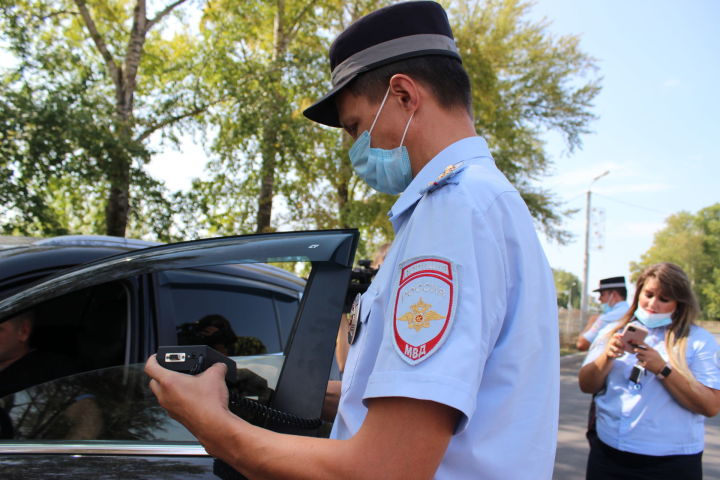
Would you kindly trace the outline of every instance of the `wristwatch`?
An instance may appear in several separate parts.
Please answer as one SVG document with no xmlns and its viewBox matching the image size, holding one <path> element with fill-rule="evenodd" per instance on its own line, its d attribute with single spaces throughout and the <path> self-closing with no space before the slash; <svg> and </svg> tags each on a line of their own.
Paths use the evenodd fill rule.
<svg viewBox="0 0 720 480">
<path fill-rule="evenodd" d="M 656 374 L 657 377 L 662 380 L 669 376 L 670 375 L 672 371 L 671 367 L 669 363 L 666 363 L 664 367 L 661 371 Z"/>
</svg>

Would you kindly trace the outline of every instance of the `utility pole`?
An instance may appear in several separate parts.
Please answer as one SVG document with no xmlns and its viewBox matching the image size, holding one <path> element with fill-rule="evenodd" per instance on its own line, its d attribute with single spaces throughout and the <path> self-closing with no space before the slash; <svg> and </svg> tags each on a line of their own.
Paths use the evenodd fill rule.
<svg viewBox="0 0 720 480">
<path fill-rule="evenodd" d="M 586 195 L 586 218 L 585 241 L 584 249 L 583 274 L 581 304 L 581 328 L 585 326 L 587 322 L 588 310 L 588 289 L 589 267 L 589 253 L 590 231 L 591 207 L 591 190 L 592 186 L 596 181 L 610 173 L 608 170 L 603 173 L 593 178 L 588 188 Z"/>
</svg>

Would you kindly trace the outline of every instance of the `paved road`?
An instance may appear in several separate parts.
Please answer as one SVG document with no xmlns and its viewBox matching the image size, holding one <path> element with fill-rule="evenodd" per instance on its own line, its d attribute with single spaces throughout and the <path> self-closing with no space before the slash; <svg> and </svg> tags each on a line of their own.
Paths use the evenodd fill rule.
<svg viewBox="0 0 720 480">
<path fill-rule="evenodd" d="M 587 413 L 591 396 L 581 393 L 577 385 L 577 374 L 584 355 L 576 354 L 561 358 L 561 385 L 560 420 L 555 468 L 553 480 L 585 480 L 585 468 L 588 452 L 588 445 L 584 435 L 587 423 Z M 706 421 L 705 450 L 703 456 L 703 471 L 705 480 L 720 479 L 720 415 Z"/>
</svg>

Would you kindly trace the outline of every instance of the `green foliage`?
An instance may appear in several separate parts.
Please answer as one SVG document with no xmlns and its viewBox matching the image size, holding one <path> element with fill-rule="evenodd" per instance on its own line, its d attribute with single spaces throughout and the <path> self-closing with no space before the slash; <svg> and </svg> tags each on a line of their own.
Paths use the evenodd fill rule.
<svg viewBox="0 0 720 480">
<path fill-rule="evenodd" d="M 456 40 L 472 82 L 476 129 L 487 139 L 496 164 L 522 194 L 539 227 L 551 238 L 564 243 L 570 236 L 560 228 L 563 217 L 571 212 L 562 210 L 562 205 L 547 191 L 536 186 L 535 182 L 547 173 L 551 163 L 544 149 L 541 133 L 554 130 L 563 136 L 570 152 L 581 145 L 580 135 L 588 133 L 588 125 L 595 117 L 591 112 L 592 102 L 599 91 L 599 79 L 591 77 L 596 69 L 594 60 L 580 50 L 578 36 L 555 37 L 547 31 L 548 21 L 532 22 L 525 18 L 533 3 L 517 0 L 488 0 L 481 2 L 459 1 L 448 2 Z"/>
<path fill-rule="evenodd" d="M 581 281 L 576 275 L 561 269 L 552 269 L 557 297 L 557 302 L 559 307 L 572 308 L 580 308 L 581 298 Z"/>
<path fill-rule="evenodd" d="M 216 155 L 210 163 L 210 180 L 197 182 L 183 200 L 183 219 L 191 220 L 185 233 L 204 232 L 219 234 L 260 231 L 280 225 L 287 229 L 359 226 L 363 232 L 359 255 L 366 255 L 393 236 L 386 214 L 396 197 L 373 192 L 353 172 L 346 153 L 352 143 L 341 131 L 315 126 L 302 117 L 301 111 L 325 92 L 330 82 L 326 54 L 330 41 L 354 19 L 388 2 L 316 2 L 310 10 L 306 1 L 290 0 L 276 4 L 260 2 L 215 2 L 205 10 L 201 25 L 205 44 L 213 46 L 215 64 L 207 70 L 208 88 L 224 92 L 225 102 L 214 107 L 205 120 L 219 131 L 211 149 Z M 544 22 L 532 24 L 525 19 L 529 5 L 515 0 L 491 0 L 484 2 L 447 2 L 454 31 L 473 83 L 477 129 L 489 142 L 498 166 L 520 190 L 539 225 L 551 237 L 563 242 L 568 235 L 558 227 L 566 212 L 552 194 L 533 185 L 551 165 L 540 139 L 543 132 L 552 129 L 564 135 L 570 150 L 577 148 L 593 117 L 590 103 L 599 90 L 598 79 L 585 80 L 594 70 L 594 60 L 580 51 L 577 37 L 551 37 Z M 258 223 L 262 208 L 272 208 L 272 226 Z M 271 184 L 273 204 L 262 203 L 263 187 Z M 253 23 L 242 22 L 242 18 L 253 18 Z"/>
<path fill-rule="evenodd" d="M 8 213 L 0 217 L 0 229 L 24 234 L 99 233 L 127 181 L 128 235 L 169 240 L 286 229 L 361 228 L 362 236 L 358 257 L 367 257 L 394 234 L 386 216 L 396 197 L 374 192 L 355 175 L 346 153 L 352 142 L 342 131 L 317 126 L 303 117 L 301 112 L 324 93 L 330 84 L 326 50 L 337 34 L 362 15 L 391 2 L 383 0 L 284 0 L 276 2 L 219 0 L 172 10 L 172 22 L 159 23 L 142 38 L 133 89 L 123 91 L 114 72 L 125 75 L 132 66 L 131 50 L 135 2 L 99 1 L 0 0 L 2 37 L 20 64 L 2 74 L 1 121 L 7 133 L 0 143 L 5 154 L 0 161 L 0 202 Z M 522 193 L 537 223 L 550 237 L 563 241 L 567 234 L 559 226 L 566 211 L 550 193 L 536 186 L 550 166 L 540 135 L 551 129 L 563 135 L 570 151 L 577 147 L 592 118 L 591 103 L 599 88 L 597 79 L 586 79 L 594 71 L 594 61 L 579 50 L 577 37 L 551 37 L 545 22 L 533 23 L 526 19 L 530 5 L 517 0 L 445 1 L 474 91 L 476 128 L 487 138 L 497 164 Z M 154 153 L 147 142 L 156 131 L 160 149 L 178 142 L 179 136 L 200 132 L 211 156 L 204 179 L 194 179 L 190 192 L 171 192 L 143 171 Z M 106 48 L 103 53 L 81 13 L 85 5 Z"/>
<path fill-rule="evenodd" d="M 648 266 L 661 262 L 671 262 L 680 266 L 687 274 L 700 303 L 704 316 L 709 319 L 720 319 L 720 202 L 700 210 L 695 215 L 682 211 L 667 218 L 665 228 L 656 233 L 652 245 L 648 251 L 642 255 L 639 262 L 630 262 L 631 280 L 636 281 L 641 272 Z"/>
<path fill-rule="evenodd" d="M 121 148 L 107 123 L 103 122 L 103 112 L 112 109 L 101 97 L 97 97 L 82 77 L 73 85 L 46 85 L 40 88 L 9 75 L 4 78 L 3 94 L 0 98 L 0 169 L 6 173 L 0 177 L 0 202 L 6 207 L 1 226 L 3 232 L 30 235 L 56 235 L 70 232 L 85 233 L 102 233 L 104 221 L 104 197 L 107 187 L 102 171 L 108 160 L 109 152 Z"/>
<path fill-rule="evenodd" d="M 163 19 L 171 9 L 150 19 L 145 30 L 138 28 L 135 5 L 119 0 L 96 2 L 31 0 L 13 1 L 1 0 L 0 5 L 0 28 L 2 42 L 16 58 L 17 64 L 0 72 L 3 93 L 0 97 L 0 121 L 4 127 L 0 139 L 1 205 L 0 227 L 3 231 L 44 236 L 68 233 L 124 233 L 129 220 L 132 233 L 147 232 L 160 239 L 167 238 L 172 220 L 167 214 L 168 199 L 164 187 L 143 172 L 143 166 L 152 158 L 148 142 L 152 133 L 159 132 L 163 141 L 177 141 L 177 134 L 193 127 L 191 117 L 200 113 L 210 101 L 198 85 L 194 72 L 198 68 L 197 43 L 179 16 L 172 32 L 149 29 Z"/>
</svg>

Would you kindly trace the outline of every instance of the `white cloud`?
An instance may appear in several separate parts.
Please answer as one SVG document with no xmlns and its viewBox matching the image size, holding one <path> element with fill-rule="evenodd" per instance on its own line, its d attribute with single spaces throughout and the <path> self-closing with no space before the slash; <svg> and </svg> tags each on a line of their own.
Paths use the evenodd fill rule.
<svg viewBox="0 0 720 480">
<path fill-rule="evenodd" d="M 663 87 L 668 88 L 675 88 L 680 86 L 681 85 L 680 81 L 674 78 L 668 78 L 670 79 L 666 79 L 663 83 Z"/>
</svg>

